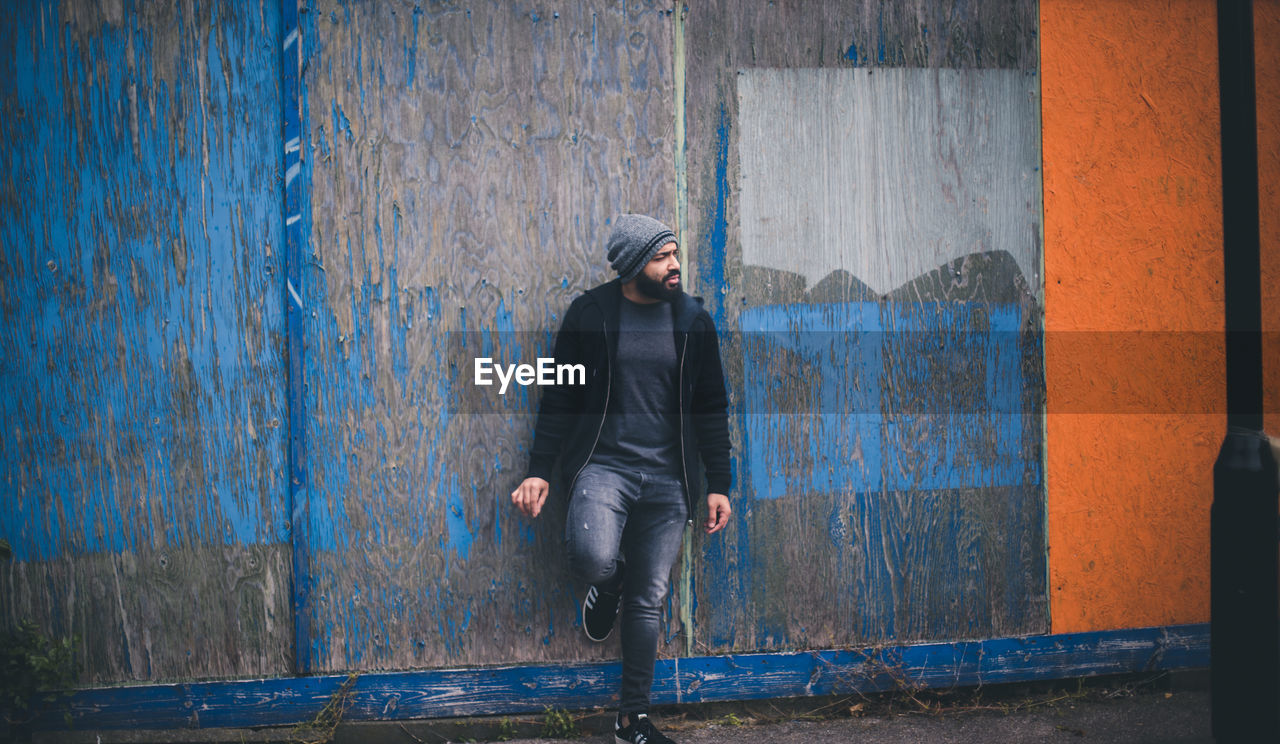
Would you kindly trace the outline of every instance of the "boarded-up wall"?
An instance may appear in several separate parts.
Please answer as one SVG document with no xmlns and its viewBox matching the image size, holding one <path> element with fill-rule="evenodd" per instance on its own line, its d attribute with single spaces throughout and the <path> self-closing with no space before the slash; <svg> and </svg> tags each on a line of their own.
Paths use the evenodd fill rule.
<svg viewBox="0 0 1280 744">
<path fill-rule="evenodd" d="M 1042 331 L 1096 331 L 1219 331 L 1216 121 L 1211 3 L 1179 2 L 1103 13 L 1092 3 L 1044 3 L 1048 255 L 1041 271 L 1036 4 L 1010 0 L 962 4 L 697 2 L 677 18 L 665 4 L 323 3 L 304 12 L 304 333 L 307 519 L 291 534 L 285 500 L 280 134 L 279 7 L 23 4 L 0 31 L 3 366 L 3 533 L 17 553 L 0 576 L 0 613 L 80 637 L 89 682 L 286 673 L 291 668 L 289 539 L 299 535 L 309 551 L 306 670 L 379 669 L 609 657 L 617 647 L 584 645 L 559 549 L 563 501 L 534 523 L 517 518 L 506 497 L 523 474 L 537 392 L 475 396 L 466 365 L 479 354 L 526 362 L 544 351 L 571 297 L 607 277 L 601 248 L 611 215 L 633 209 L 676 221 L 679 177 L 687 176 L 686 278 L 719 322 L 732 379 L 736 518 L 724 535 L 692 539 L 691 581 L 671 598 L 664 654 L 836 646 L 878 641 L 1014 635 L 1047 629 Z M 1220 359 L 1210 344 L 1163 359 L 1184 365 L 1176 404 L 1209 416 L 1074 415 L 1053 408 L 1066 383 L 1106 379 L 1164 401 L 1106 357 L 1078 352 L 1049 359 L 1048 471 L 1055 631 L 1204 620 L 1209 465 L 1221 438 Z M 1264 248 L 1274 233 L 1274 137 L 1261 110 Z M 1260 61 L 1260 107 L 1274 107 L 1273 65 Z M 1259 37 L 1275 20 L 1275 2 L 1260 3 Z M 688 128 L 675 127 L 680 72 Z"/>
<path fill-rule="evenodd" d="M 88 682 L 273 674 L 290 669 L 291 608 L 282 424 L 285 420 L 279 186 L 279 8 L 273 3 L 238 5 L 23 2 L 8 8 L 0 34 L 0 106 L 0 243 L 0 377 L 2 381 L 0 455 L 0 532 L 15 552 L 0 576 L 0 610 L 6 623 L 35 619 L 52 634 L 79 636 L 79 662 Z"/>
<path fill-rule="evenodd" d="M 2 39 L 17 61 L 6 96 L 6 209 L 15 214 L 30 181 L 48 208 L 5 223 L 6 346 L 25 407 L 8 402 L 18 435 L 5 442 L 6 476 L 20 508 L 5 518 L 20 555 L 5 579 L 17 592 L 8 619 L 34 612 L 55 631 L 86 634 L 86 664 L 98 681 L 277 673 L 291 668 L 288 539 L 301 546 L 302 670 L 379 669 L 609 657 L 617 648 L 583 645 L 561 554 L 562 494 L 536 523 L 517 518 L 507 499 L 525 468 L 537 391 L 477 395 L 468 375 L 476 355 L 527 362 L 545 350 L 571 297 L 608 277 L 602 247 L 613 214 L 641 210 L 675 223 L 683 212 L 687 276 L 719 322 L 731 370 L 737 515 L 728 534 L 692 543 L 690 580 L 671 596 L 663 655 L 1042 631 L 1045 619 L 1040 353 L 1039 192 L 1034 7 L 1015 0 L 903 10 L 862 4 L 699 4 L 678 17 L 662 4 L 319 4 L 302 12 L 302 264 L 291 269 L 306 325 L 293 351 L 306 359 L 296 398 L 285 401 L 281 195 L 279 7 L 30 11 Z M 287 521 L 282 428 L 293 406 L 305 423 L 298 524 Z M 52 147 L 36 146 L 36 129 L 56 120 Z"/>
</svg>

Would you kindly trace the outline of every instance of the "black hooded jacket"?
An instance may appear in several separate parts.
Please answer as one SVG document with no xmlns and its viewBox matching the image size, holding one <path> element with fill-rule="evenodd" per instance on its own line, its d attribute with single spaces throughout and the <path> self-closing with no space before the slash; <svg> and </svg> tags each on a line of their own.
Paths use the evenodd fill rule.
<svg viewBox="0 0 1280 744">
<path fill-rule="evenodd" d="M 620 320 L 621 282 L 617 279 L 592 289 L 575 299 L 566 312 L 553 349 L 555 364 L 583 364 L 586 374 L 586 385 L 563 385 L 543 388 L 527 476 L 550 480 L 558 455 L 566 487 L 571 489 L 573 480 L 590 459 L 602 430 L 610 396 L 612 367 L 616 359 Z M 681 452 L 685 493 L 691 520 L 695 512 L 694 494 L 700 453 L 709 493 L 728 494 L 731 478 L 726 394 L 716 329 L 700 298 L 683 295 L 673 306 L 673 326 L 678 362 Z"/>
</svg>

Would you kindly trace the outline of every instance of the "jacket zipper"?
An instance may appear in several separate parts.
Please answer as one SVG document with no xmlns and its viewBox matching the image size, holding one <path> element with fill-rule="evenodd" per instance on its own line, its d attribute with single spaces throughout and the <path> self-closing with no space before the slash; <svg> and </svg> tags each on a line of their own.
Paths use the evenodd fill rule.
<svg viewBox="0 0 1280 744">
<path fill-rule="evenodd" d="M 611 390 L 611 360 L 608 355 L 607 323 L 602 321 L 602 326 L 606 355 L 606 396 L 597 433 L 586 459 L 569 483 L 570 495 L 572 497 L 572 490 L 576 484 L 577 478 L 589 462 L 600 437 L 606 419 Z M 683 445 L 682 453 L 683 458 Z"/>
<path fill-rule="evenodd" d="M 678 378 L 678 406 L 680 441 L 680 454 L 682 469 L 684 476 L 684 486 L 688 524 L 693 524 L 693 510 L 687 468 L 687 460 L 683 435 L 684 425 L 683 390 L 683 369 L 685 356 L 687 351 L 688 333 L 685 333 L 678 365 L 679 369 Z"/>
</svg>

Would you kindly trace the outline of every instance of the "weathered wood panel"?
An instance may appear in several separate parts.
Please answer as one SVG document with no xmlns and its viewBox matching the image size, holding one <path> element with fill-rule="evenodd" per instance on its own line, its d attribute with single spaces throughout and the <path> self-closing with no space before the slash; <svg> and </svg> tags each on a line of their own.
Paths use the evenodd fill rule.
<svg viewBox="0 0 1280 744">
<path fill-rule="evenodd" d="M 1042 401 L 1038 145 L 1034 3 L 1018 0 L 957 6 L 947 3 L 699 3 L 686 14 L 689 214 L 694 288 L 710 298 L 720 327 L 739 331 L 725 352 L 735 363 L 733 390 L 743 413 L 736 430 L 739 506 L 728 541 L 705 541 L 706 561 L 695 565 L 697 648 L 710 651 L 817 648 L 904 639 L 979 637 L 1042 631 L 1046 625 L 1041 423 Z"/>
<path fill-rule="evenodd" d="M 303 271 L 307 350 L 307 405 L 313 589 L 311 669 L 376 669 L 617 656 L 616 645 L 584 645 L 577 624 L 577 597 L 565 574 L 562 553 L 563 492 L 557 490 L 544 516 L 531 524 L 515 514 L 508 500 L 526 465 L 536 393 L 487 394 L 489 414 L 469 389 L 470 362 L 478 353 L 531 362 L 547 345 L 573 295 L 608 278 L 603 246 L 611 216 L 629 210 L 673 219 L 671 18 L 655 3 L 469 3 L 461 6 L 324 2 L 306 18 L 306 146 L 311 262 Z"/>
<path fill-rule="evenodd" d="M 279 673 L 288 670 L 289 578 L 279 545 L 289 539 L 284 494 L 282 323 L 279 273 L 279 7 L 274 3 L 239 5 L 23 2 L 11 8 L 0 32 L 3 83 L 0 122 L 0 313 L 0 376 L 6 394 L 0 400 L 0 475 L 4 496 L 0 533 L 15 549 L 0 596 L 2 622 L 36 619 L 52 634 L 80 636 L 82 679 L 97 682 Z"/>
<path fill-rule="evenodd" d="M 290 670 L 290 554 L 287 544 L 266 545 L 230 545 L 144 546 L 128 551 L 79 554 L 5 568 L 0 588 L 6 594 L 6 619 L 39 618 L 55 632 L 73 634 L 82 640 L 78 648 L 84 682 L 96 684 L 125 681 L 155 681 L 280 674 Z"/>
</svg>

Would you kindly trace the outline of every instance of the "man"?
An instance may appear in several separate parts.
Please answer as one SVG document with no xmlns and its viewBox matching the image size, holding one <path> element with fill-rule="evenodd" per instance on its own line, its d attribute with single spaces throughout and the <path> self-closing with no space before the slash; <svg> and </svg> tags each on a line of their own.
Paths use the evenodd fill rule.
<svg viewBox="0 0 1280 744">
<path fill-rule="evenodd" d="M 723 529 L 731 512 L 727 496 L 730 480 L 727 404 L 716 329 L 700 301 L 683 293 L 675 236 L 669 228 L 648 216 L 628 214 L 616 219 L 606 253 L 619 277 L 574 299 L 565 315 L 553 349 L 556 363 L 585 364 L 587 385 L 544 387 L 527 477 L 512 494 L 513 503 L 527 516 L 536 518 L 544 504 L 557 455 L 570 494 L 565 539 L 571 571 L 588 587 L 581 612 L 584 631 L 593 642 L 607 639 L 621 607 L 622 683 L 614 736 L 618 743 L 661 744 L 672 741 L 655 729 L 647 714 L 660 628 L 660 612 L 671 569 L 681 547 L 686 521 L 692 521 L 695 490 L 700 486 L 698 459 L 700 454 L 707 481 L 707 534 Z"/>
</svg>

